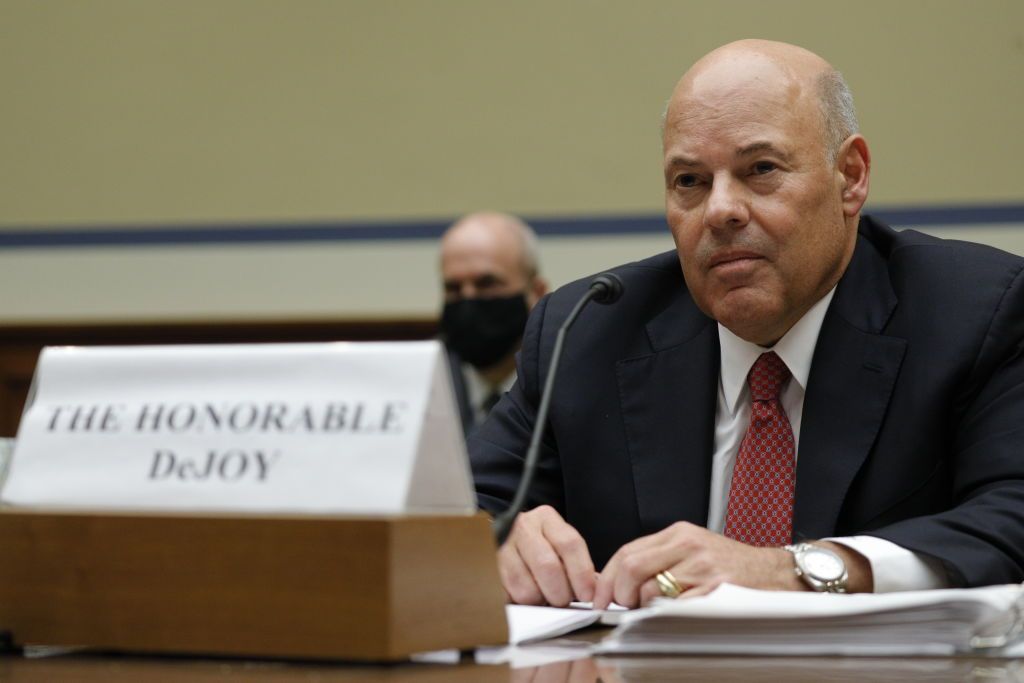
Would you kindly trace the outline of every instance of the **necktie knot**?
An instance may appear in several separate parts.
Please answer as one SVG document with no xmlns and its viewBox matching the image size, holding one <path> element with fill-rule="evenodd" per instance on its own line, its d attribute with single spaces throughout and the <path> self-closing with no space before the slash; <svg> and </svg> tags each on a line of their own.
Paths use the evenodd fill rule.
<svg viewBox="0 0 1024 683">
<path fill-rule="evenodd" d="M 763 401 L 778 400 L 782 385 L 791 375 L 790 370 L 775 352 L 767 352 L 760 355 L 752 367 L 748 377 L 748 381 L 753 401 Z"/>
</svg>

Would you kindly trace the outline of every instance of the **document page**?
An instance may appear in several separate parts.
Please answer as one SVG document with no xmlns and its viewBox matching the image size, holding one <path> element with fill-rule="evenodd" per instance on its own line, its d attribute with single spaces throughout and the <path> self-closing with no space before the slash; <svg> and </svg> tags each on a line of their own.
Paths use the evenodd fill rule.
<svg viewBox="0 0 1024 683">
<path fill-rule="evenodd" d="M 588 603 L 574 603 L 569 607 L 564 608 L 541 606 L 515 605 L 506 605 L 506 610 L 510 636 L 510 644 L 520 645 L 561 636 L 597 623 L 608 625 L 616 625 L 621 616 L 627 612 L 626 608 L 613 604 L 605 611 L 595 610 Z"/>
</svg>

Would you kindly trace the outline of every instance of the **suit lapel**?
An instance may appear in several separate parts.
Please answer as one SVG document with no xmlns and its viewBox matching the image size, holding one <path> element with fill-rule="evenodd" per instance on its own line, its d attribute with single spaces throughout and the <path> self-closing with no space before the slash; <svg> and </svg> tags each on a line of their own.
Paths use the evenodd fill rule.
<svg viewBox="0 0 1024 683">
<path fill-rule="evenodd" d="M 647 331 L 654 353 L 620 361 L 617 366 L 620 401 L 636 490 L 636 497 L 643 533 L 653 533 L 680 519 L 703 525 L 707 515 L 719 363 L 717 327 L 696 308 L 680 283 L 679 292 L 665 309 L 648 323 Z"/>
<path fill-rule="evenodd" d="M 819 538 L 835 534 L 840 510 L 851 483 L 867 457 L 883 421 L 905 351 L 906 341 L 880 334 L 897 303 L 883 259 L 866 239 L 860 238 L 854 257 L 840 284 L 823 324 L 813 358 L 804 404 L 799 447 L 794 515 L 794 539 Z"/>
</svg>

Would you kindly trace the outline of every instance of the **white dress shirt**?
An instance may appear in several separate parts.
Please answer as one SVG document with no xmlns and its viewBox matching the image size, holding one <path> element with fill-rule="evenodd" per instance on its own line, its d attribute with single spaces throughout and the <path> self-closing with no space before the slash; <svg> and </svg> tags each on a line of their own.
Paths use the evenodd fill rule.
<svg viewBox="0 0 1024 683">
<path fill-rule="evenodd" d="M 756 359 L 768 349 L 743 340 L 719 324 L 718 328 L 721 351 L 721 363 L 715 426 L 715 438 L 707 528 L 720 534 L 724 529 L 728 497 L 735 460 L 742 440 L 749 425 L 751 402 L 747 376 Z M 915 553 L 883 539 L 867 536 L 824 539 L 847 546 L 863 555 L 872 567 L 875 593 L 948 587 L 949 582 L 939 561 Z M 824 317 L 835 292 L 835 288 L 812 307 L 772 348 L 790 370 L 792 376 L 781 391 L 780 402 L 790 421 L 795 441 L 795 453 L 798 458 L 803 403 L 813 355 Z"/>
<path fill-rule="evenodd" d="M 495 386 L 490 384 L 479 372 L 475 367 L 468 363 L 463 362 L 461 369 L 463 373 L 467 395 L 466 397 L 474 417 L 473 425 L 481 425 L 486 418 L 489 411 L 483 403 L 495 392 L 500 396 L 508 392 L 515 383 L 517 375 L 514 369 L 499 385 Z"/>
</svg>

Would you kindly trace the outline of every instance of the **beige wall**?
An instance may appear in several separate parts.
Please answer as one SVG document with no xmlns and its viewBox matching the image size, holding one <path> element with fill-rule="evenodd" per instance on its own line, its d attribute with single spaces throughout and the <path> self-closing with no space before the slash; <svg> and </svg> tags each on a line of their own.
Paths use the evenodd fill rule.
<svg viewBox="0 0 1024 683">
<path fill-rule="evenodd" d="M 486 206 L 539 216 L 657 213 L 661 205 L 658 118 L 666 96 L 686 65 L 715 45 L 738 37 L 757 36 L 799 42 L 833 60 L 851 83 L 875 163 L 871 202 L 884 205 L 1024 202 L 1020 163 L 1024 156 L 1024 2 L 915 0 L 845 3 L 820 0 L 593 2 L 219 0 L 0 0 L 0 229 L 284 220 L 438 219 Z M 428 315 L 437 307 L 433 245 L 423 242 L 359 244 L 0 251 L 0 321 L 70 319 Z M 666 237 L 545 239 L 545 261 L 556 283 L 671 245 Z M 1024 252 L 1021 228 L 961 232 Z"/>
</svg>

